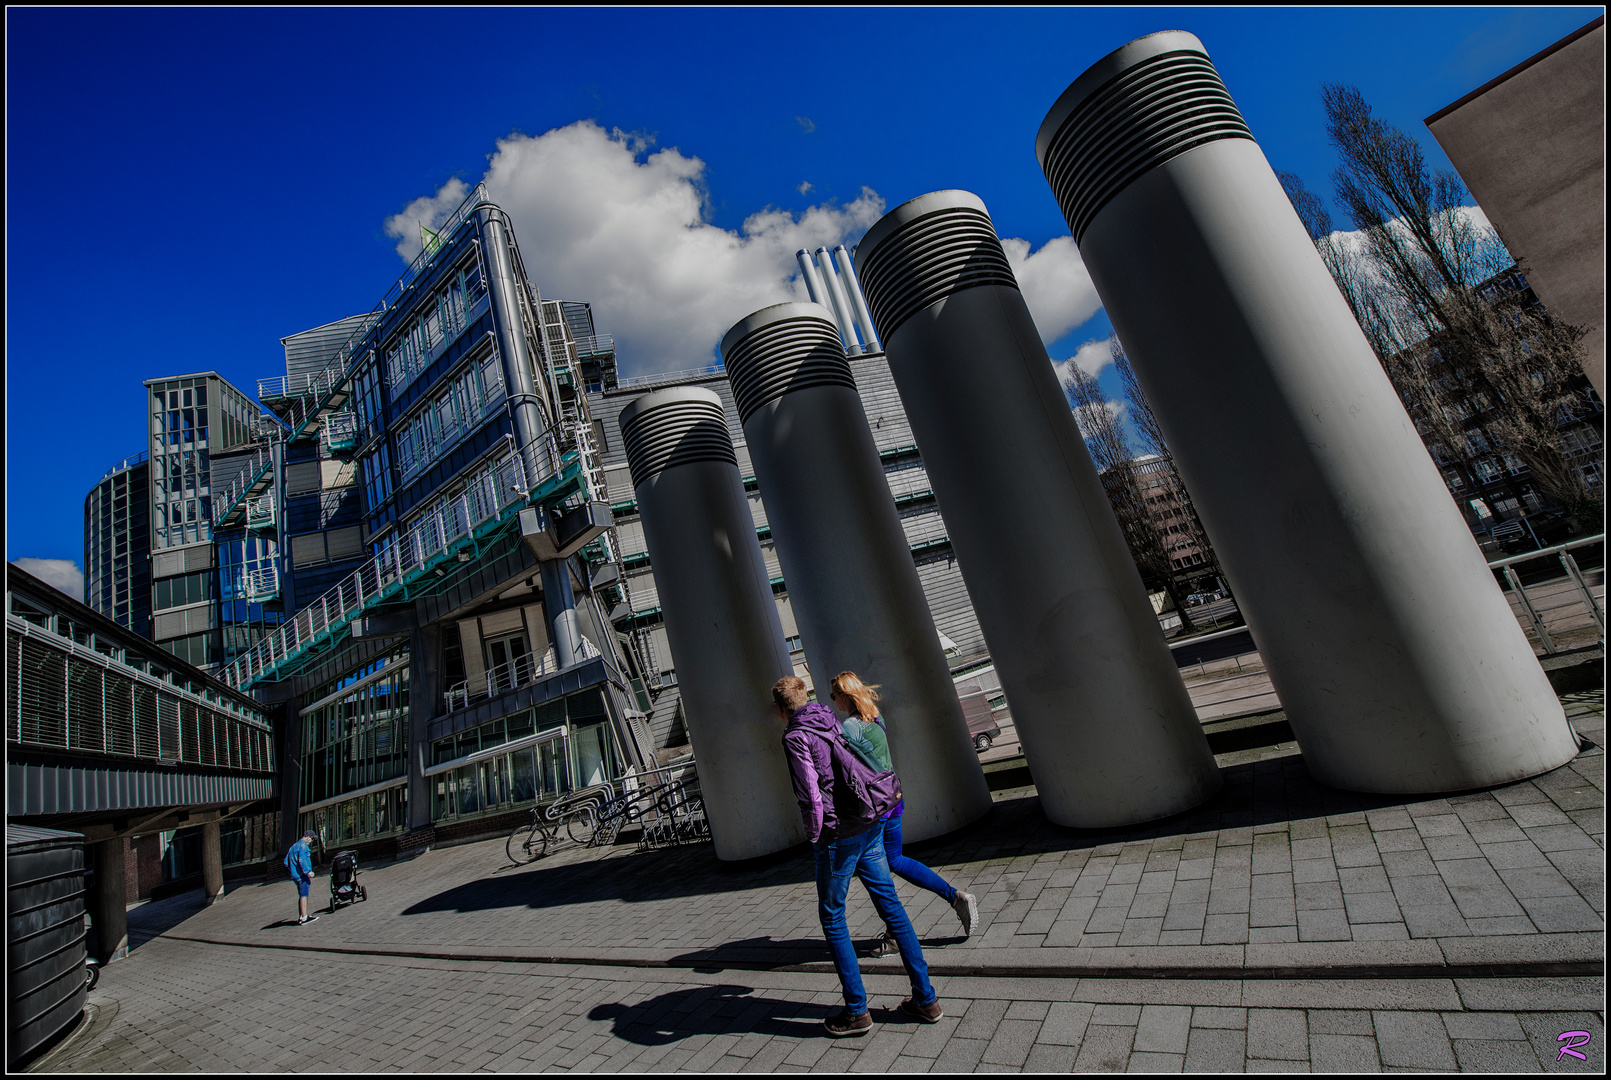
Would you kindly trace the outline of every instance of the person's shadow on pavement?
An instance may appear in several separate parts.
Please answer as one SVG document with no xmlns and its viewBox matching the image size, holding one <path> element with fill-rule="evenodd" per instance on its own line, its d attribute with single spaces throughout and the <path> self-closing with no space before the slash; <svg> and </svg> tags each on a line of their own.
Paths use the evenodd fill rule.
<svg viewBox="0 0 1611 1080">
<path fill-rule="evenodd" d="M 587 1015 L 594 1021 L 613 1021 L 613 1035 L 641 1045 L 660 1046 L 698 1035 L 759 1033 L 803 1038 L 827 1037 L 821 1022 L 838 1007 L 754 996 L 753 988 L 728 984 L 667 992 L 634 1006 L 613 1003 L 596 1006 Z M 878 1022 L 899 1022 L 905 1018 L 895 1009 L 871 1009 Z"/>
</svg>

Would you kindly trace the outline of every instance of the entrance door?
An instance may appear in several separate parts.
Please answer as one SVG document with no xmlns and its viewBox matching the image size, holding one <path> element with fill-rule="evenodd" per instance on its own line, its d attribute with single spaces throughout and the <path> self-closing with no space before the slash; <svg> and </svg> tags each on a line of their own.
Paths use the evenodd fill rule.
<svg viewBox="0 0 1611 1080">
<path fill-rule="evenodd" d="M 530 680 L 532 674 L 529 650 L 524 630 L 486 641 L 489 692 L 496 694 L 513 688 Z"/>
</svg>

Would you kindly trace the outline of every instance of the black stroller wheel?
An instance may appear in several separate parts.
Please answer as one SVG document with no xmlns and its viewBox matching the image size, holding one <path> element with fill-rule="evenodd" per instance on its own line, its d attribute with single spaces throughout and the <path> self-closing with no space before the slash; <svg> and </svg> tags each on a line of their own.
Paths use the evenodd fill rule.
<svg viewBox="0 0 1611 1080">
<path fill-rule="evenodd" d="M 367 894 L 365 888 L 360 886 L 357 891 L 357 897 L 358 901 L 367 901 Z"/>
</svg>

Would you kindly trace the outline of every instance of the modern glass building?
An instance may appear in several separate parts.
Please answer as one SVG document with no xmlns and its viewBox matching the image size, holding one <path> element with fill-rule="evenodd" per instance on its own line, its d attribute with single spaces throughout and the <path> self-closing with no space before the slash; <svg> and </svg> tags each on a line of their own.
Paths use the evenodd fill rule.
<svg viewBox="0 0 1611 1080">
<path fill-rule="evenodd" d="M 149 452 L 140 452 L 113 465 L 86 497 L 84 515 L 85 602 L 98 613 L 143 637 L 149 637 L 151 628 L 150 543 L 149 520 L 151 509 L 149 485 Z"/>
</svg>

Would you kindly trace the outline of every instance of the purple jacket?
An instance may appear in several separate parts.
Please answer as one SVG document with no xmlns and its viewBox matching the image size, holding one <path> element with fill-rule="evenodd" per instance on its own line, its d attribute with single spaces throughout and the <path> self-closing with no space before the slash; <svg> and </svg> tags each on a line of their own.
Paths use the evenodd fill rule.
<svg viewBox="0 0 1611 1080">
<path fill-rule="evenodd" d="M 791 714 L 783 736 L 784 749 L 807 837 L 813 844 L 837 838 L 838 815 L 835 808 L 833 775 L 828 740 L 842 732 L 841 722 L 831 706 L 818 703 L 809 703 Z"/>
</svg>

